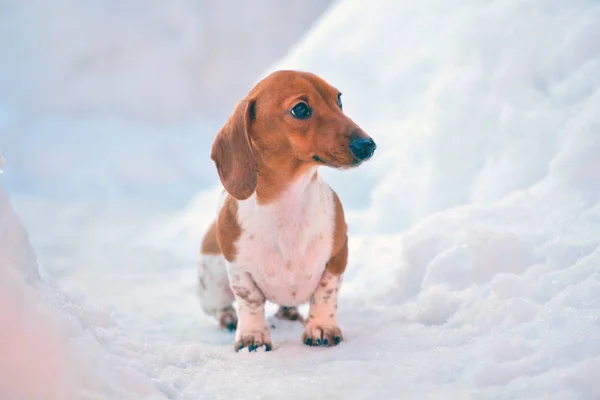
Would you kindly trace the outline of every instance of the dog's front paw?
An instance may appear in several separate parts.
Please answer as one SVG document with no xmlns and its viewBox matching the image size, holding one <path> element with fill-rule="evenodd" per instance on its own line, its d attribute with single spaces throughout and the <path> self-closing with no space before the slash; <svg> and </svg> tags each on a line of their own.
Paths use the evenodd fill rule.
<svg viewBox="0 0 600 400">
<path fill-rule="evenodd" d="M 309 321 L 302 336 L 302 342 L 309 346 L 335 346 L 343 341 L 343 336 L 341 330 L 337 325 L 327 324 L 322 324 L 311 322 Z"/>
<path fill-rule="evenodd" d="M 238 331 L 236 336 L 236 340 L 234 344 L 235 351 L 237 352 L 247 347 L 249 352 L 254 351 L 263 346 L 264 346 L 266 352 L 272 350 L 272 345 L 269 332 L 266 328 L 261 330 L 240 331 L 238 327 Z"/>
</svg>

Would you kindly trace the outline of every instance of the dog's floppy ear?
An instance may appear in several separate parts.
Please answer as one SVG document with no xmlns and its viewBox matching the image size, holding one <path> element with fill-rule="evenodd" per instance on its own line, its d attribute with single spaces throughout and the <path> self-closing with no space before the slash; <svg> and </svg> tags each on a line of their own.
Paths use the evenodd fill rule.
<svg viewBox="0 0 600 400">
<path fill-rule="evenodd" d="M 248 198 L 254 193 L 257 183 L 257 161 L 250 143 L 251 127 L 254 111 L 254 100 L 242 101 L 237 104 L 232 115 L 217 135 L 212 147 L 211 158 L 215 164 L 221 181 L 224 187 L 230 195 L 239 200 L 244 200 Z"/>
</svg>

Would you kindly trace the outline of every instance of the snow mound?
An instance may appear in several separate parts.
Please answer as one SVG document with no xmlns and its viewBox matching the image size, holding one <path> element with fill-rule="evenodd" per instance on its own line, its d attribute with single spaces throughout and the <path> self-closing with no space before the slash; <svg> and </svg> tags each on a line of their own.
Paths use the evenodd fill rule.
<svg viewBox="0 0 600 400">
<path fill-rule="evenodd" d="M 600 205 L 582 201 L 578 194 L 564 193 L 564 188 L 547 197 L 542 190 L 518 194 L 492 205 L 461 207 L 439 213 L 425 219 L 404 234 L 382 238 L 354 237 L 351 244 L 356 253 L 352 253 L 354 276 L 345 290 L 354 308 L 381 307 L 380 313 L 389 317 L 389 328 L 381 328 L 380 335 L 387 337 L 404 329 L 418 333 L 419 348 L 413 348 L 416 338 L 409 338 L 411 349 L 429 361 L 408 360 L 404 367 L 419 365 L 418 377 L 431 386 L 440 385 L 439 374 L 445 371 L 449 393 L 462 390 L 488 398 L 543 398 L 545 393 L 554 393 L 557 398 L 591 399 L 597 397 L 600 388 L 591 377 L 600 357 L 600 299 L 596 294 L 600 287 L 598 268 L 600 261 Z M 399 386 L 413 385 L 413 378 L 400 374 L 396 381 Z M 386 252 L 384 263 L 375 263 Z"/>
<path fill-rule="evenodd" d="M 100 394 L 126 399 L 155 398 L 159 393 L 149 378 L 137 372 L 145 365 L 152 365 L 149 359 L 143 360 L 144 348 L 136 341 L 125 338 L 109 316 L 71 299 L 58 290 L 53 284 L 41 279 L 38 272 L 36 258 L 27 237 L 4 192 L 0 188 L 0 327 L 0 398 L 8 400 L 24 399 L 35 400 L 60 400 L 68 398 L 95 398 Z M 139 357 L 132 362 L 128 356 L 137 353 Z"/>
<path fill-rule="evenodd" d="M 526 0 L 457 2 L 430 0 L 418 2 L 397 2 L 389 0 L 366 6 L 359 1 L 347 1 L 330 10 L 307 38 L 297 45 L 293 54 L 273 68 L 299 67 L 319 74 L 342 90 L 346 109 L 378 142 L 377 158 L 354 174 L 330 173 L 347 203 L 359 209 L 352 224 L 364 233 L 398 232 L 437 211 L 465 204 L 484 204 L 500 200 L 514 191 L 526 190 L 547 179 L 557 179 L 567 188 L 597 195 L 599 165 L 594 156 L 599 150 L 598 132 L 600 100 L 600 29 L 597 23 L 600 17 L 600 6 L 592 1 L 538 3 Z"/>
<path fill-rule="evenodd" d="M 24 398 L 42 398 L 43 393 L 47 393 L 49 399 L 65 398 L 67 384 L 66 365 L 67 361 L 64 356 L 64 341 L 46 314 L 40 311 L 31 298 L 31 294 L 27 287 L 27 281 L 34 281 L 39 278 L 34 254 L 28 243 L 27 238 L 16 216 L 9 205 L 4 192 L 0 191 L 0 327 L 0 355 L 0 397 L 5 399 Z M 39 386 L 30 384 L 38 381 Z"/>
</svg>

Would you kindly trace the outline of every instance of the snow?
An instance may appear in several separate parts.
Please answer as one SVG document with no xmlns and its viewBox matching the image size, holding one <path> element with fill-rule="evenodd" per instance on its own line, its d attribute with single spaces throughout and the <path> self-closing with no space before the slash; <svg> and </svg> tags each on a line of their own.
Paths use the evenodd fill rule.
<svg viewBox="0 0 600 400">
<path fill-rule="evenodd" d="M 350 223 L 350 261 L 341 294 L 340 319 L 347 341 L 335 349 L 307 348 L 300 343 L 301 327 L 296 323 L 274 321 L 272 353 L 233 353 L 231 336 L 202 314 L 194 296 L 195 266 L 200 238 L 214 216 L 221 189 L 206 155 L 219 118 L 190 118 L 168 124 L 188 113 L 187 105 L 205 101 L 184 90 L 175 96 L 169 89 L 192 78 L 180 76 L 189 42 L 172 47 L 168 30 L 150 28 L 156 18 L 187 20 L 192 2 L 155 6 L 135 17 L 133 0 L 116 12 L 122 31 L 96 38 L 101 21 L 91 25 L 79 41 L 65 41 L 65 57 L 53 59 L 48 77 L 23 67 L 38 68 L 10 48 L 8 70 L 30 78 L 17 85 L 10 78 L 0 83 L 12 89 L 0 101 L 0 144 L 7 160 L 1 180 L 28 232 L 40 265 L 4 195 L 0 196 L 0 327 L 0 351 L 0 398 L 16 398 L 25 390 L 41 390 L 28 398 L 98 397 L 120 398 L 327 398 L 594 399 L 600 397 L 597 372 L 600 367 L 600 165 L 600 5 L 591 0 L 533 2 L 529 0 L 483 1 L 424 0 L 419 2 L 346 0 L 334 3 L 284 58 L 263 71 L 250 73 L 245 85 L 275 69 L 292 67 L 317 72 L 342 90 L 345 111 L 377 140 L 378 149 L 374 159 L 355 171 L 322 171 L 343 200 Z M 140 54 L 104 73 L 92 67 L 81 81 L 50 101 L 58 81 L 72 77 L 71 60 L 82 42 L 101 55 L 106 43 L 141 25 L 149 34 L 133 34 L 127 47 L 145 39 Z M 161 60 L 165 83 L 149 82 L 147 60 Z M 4 18 L 30 36 L 43 37 L 5 13 Z M 13 5 L 21 19 L 43 11 Z M 119 85 L 141 67 L 139 80 Z M 21 357 L 18 364 L 7 364 L 5 354 Z M 92 14 L 80 4 L 74 8 L 90 19 Z M 156 101 L 163 89 L 169 105 Z"/>
<path fill-rule="evenodd" d="M 90 115 L 105 112 L 163 123 L 210 115 L 221 110 L 248 90 L 249 81 L 262 71 L 268 63 L 282 56 L 288 48 L 328 6 L 329 0 L 306 0 L 301 10 L 274 0 L 259 0 L 250 4 L 242 1 L 232 2 L 182 0 L 149 3 L 142 0 L 127 0 L 87 1 L 59 0 L 49 3 L 43 0 L 22 1 L 3 1 L 0 17 L 0 38 L 5 59 L 11 61 L 3 64 L 0 85 L 18 104 L 39 112 L 64 112 Z"/>
<path fill-rule="evenodd" d="M 253 79 L 286 51 L 327 7 L 331 0 L 306 0 L 301 10 L 277 0 L 240 1 L 234 2 L 183 0 L 149 3 L 143 0 L 74 1 L 8 0 L 0 3 L 0 149 L 9 160 L 12 172 L 4 178 L 7 189 L 33 195 L 41 190 L 45 195 L 61 200 L 140 203 L 153 196 L 156 207 L 181 208 L 199 188 L 205 189 L 214 183 L 207 144 L 230 112 L 231 104 L 249 90 Z"/>
</svg>

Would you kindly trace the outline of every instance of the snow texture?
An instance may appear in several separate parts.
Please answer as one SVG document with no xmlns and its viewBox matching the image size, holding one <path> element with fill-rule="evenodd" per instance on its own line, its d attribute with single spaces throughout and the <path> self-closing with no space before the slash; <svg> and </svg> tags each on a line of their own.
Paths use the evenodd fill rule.
<svg viewBox="0 0 600 400">
<path fill-rule="evenodd" d="M 60 103 L 60 110 L 42 111 L 35 100 L 6 96 L 0 114 L 0 127 L 21 127 L 25 114 L 33 136 L 9 136 L 2 184 L 9 188 L 13 204 L 25 224 L 39 259 L 40 274 L 26 237 L 3 194 L 0 200 L 0 336 L 0 392 L 0 398 L 18 398 L 27 390 L 30 399 L 92 398 L 229 399 L 398 399 L 600 399 L 600 47 L 600 4 L 591 0 L 549 1 L 347 0 L 335 2 L 285 58 L 268 69 L 295 68 L 316 72 L 342 90 L 345 111 L 379 143 L 375 159 L 355 171 L 322 171 L 340 195 L 350 223 L 350 259 L 340 298 L 340 321 L 347 341 L 335 348 L 307 348 L 300 343 L 301 325 L 273 320 L 273 353 L 234 353 L 232 335 L 218 330 L 215 323 L 203 315 L 194 296 L 195 266 L 200 238 L 215 214 L 220 191 L 215 172 L 207 168 L 203 188 L 188 205 L 180 206 L 185 190 L 168 184 L 199 187 L 198 177 L 181 172 L 199 167 L 196 158 L 206 153 L 215 131 L 192 143 L 204 147 L 184 153 L 164 151 L 164 130 L 154 120 L 155 98 L 146 95 L 142 82 L 128 88 L 129 100 L 114 92 L 119 76 L 136 70 L 132 65 L 114 67 L 117 72 L 93 88 L 112 111 L 106 117 L 82 114 L 74 102 Z M 87 174 L 103 174 L 104 164 L 87 162 L 75 135 L 63 134 L 74 126 L 91 134 L 105 132 L 106 150 L 129 146 L 168 171 L 122 167 L 102 176 L 102 185 L 85 185 Z M 17 181 L 12 155 L 53 142 L 61 150 L 65 168 L 83 164 L 79 179 L 52 180 L 58 161 L 41 155 L 25 180 Z M 179 63 L 163 44 L 150 52 L 176 66 L 164 71 L 165 81 L 176 80 Z M 183 108 L 194 95 L 170 98 L 173 109 Z M 169 133 L 180 134 L 193 126 L 169 125 Z M 69 77 L 72 71 L 55 64 L 57 76 Z M 151 40 L 167 40 L 169 33 L 156 31 Z M 134 13 L 118 10 L 125 26 Z M 149 146 L 144 132 L 161 137 Z M 177 200 L 159 193 L 180 190 Z M 16 369 L 3 354 L 16 356 Z M 213 120 L 196 122 L 212 130 Z M 17 62 L 8 67 L 26 75 Z M 36 78 L 52 86 L 52 76 Z"/>
</svg>

